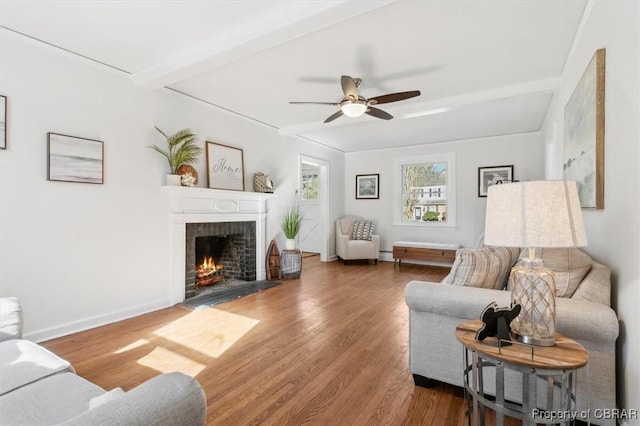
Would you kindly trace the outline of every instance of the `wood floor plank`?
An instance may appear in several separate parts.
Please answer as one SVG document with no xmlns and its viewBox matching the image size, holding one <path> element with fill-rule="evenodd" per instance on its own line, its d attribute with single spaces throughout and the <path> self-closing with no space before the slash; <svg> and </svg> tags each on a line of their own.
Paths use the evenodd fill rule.
<svg viewBox="0 0 640 426">
<path fill-rule="evenodd" d="M 341 262 L 321 263 L 318 256 L 304 258 L 302 276 L 298 279 L 281 281 L 281 285 L 215 307 L 193 310 L 177 306 L 50 341 L 43 344 L 72 363 L 80 375 L 106 389 L 118 387 L 128 390 L 163 372 L 177 370 L 196 376 L 207 394 L 207 425 L 433 425 L 464 424 L 464 398 L 460 388 L 442 384 L 432 389 L 415 388 L 408 367 L 408 309 L 404 300 L 404 286 L 411 280 L 441 281 L 449 268 L 427 267 L 407 264 L 397 267 L 387 261 L 374 264 L 356 263 L 345 266 Z"/>
</svg>

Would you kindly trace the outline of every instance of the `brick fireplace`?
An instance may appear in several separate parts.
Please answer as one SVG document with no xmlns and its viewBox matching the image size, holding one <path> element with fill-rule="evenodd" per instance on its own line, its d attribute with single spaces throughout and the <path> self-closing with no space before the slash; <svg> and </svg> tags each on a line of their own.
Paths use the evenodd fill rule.
<svg viewBox="0 0 640 426">
<path fill-rule="evenodd" d="M 232 248 L 223 262 L 229 262 L 227 273 L 234 278 L 249 281 L 265 279 L 266 225 L 266 200 L 274 195 L 241 191 L 230 191 L 201 188 L 175 187 L 167 186 L 162 188 L 169 194 L 171 230 L 170 269 L 169 291 L 172 303 L 178 303 L 195 294 L 196 255 L 195 250 L 195 238 L 204 236 L 223 237 L 230 238 Z"/>
<path fill-rule="evenodd" d="M 254 221 L 236 222 L 186 223 L 185 286 L 185 298 L 194 297 L 199 290 L 197 269 L 207 258 L 211 258 L 220 268 L 217 273 L 221 279 L 211 281 L 213 284 L 228 279 L 235 279 L 245 281 L 256 281 L 256 229 Z"/>
</svg>

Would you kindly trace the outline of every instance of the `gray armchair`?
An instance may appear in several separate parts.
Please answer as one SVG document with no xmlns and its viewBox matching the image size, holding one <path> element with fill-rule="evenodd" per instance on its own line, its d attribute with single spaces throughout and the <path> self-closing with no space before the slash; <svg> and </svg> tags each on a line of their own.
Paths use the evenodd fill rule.
<svg viewBox="0 0 640 426">
<path fill-rule="evenodd" d="M 372 259 L 376 265 L 379 258 L 380 248 L 380 239 L 379 235 L 370 235 L 370 239 L 354 239 L 353 234 L 354 222 L 359 221 L 367 221 L 364 217 L 350 215 L 342 217 L 336 221 L 336 252 L 338 257 L 343 260 L 345 266 L 348 260 L 367 259 Z"/>
</svg>

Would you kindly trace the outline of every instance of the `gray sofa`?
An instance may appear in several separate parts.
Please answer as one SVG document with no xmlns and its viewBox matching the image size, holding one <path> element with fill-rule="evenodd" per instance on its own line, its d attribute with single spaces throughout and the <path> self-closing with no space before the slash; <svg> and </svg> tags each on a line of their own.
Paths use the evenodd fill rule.
<svg viewBox="0 0 640 426">
<path fill-rule="evenodd" d="M 405 288 L 405 299 L 409 309 L 410 370 L 417 385 L 430 386 L 440 381 L 463 387 L 462 359 L 463 355 L 462 345 L 455 337 L 456 326 L 465 321 L 478 318 L 485 307 L 492 302 L 497 302 L 498 306 L 510 306 L 510 291 L 481 288 L 482 282 L 469 285 L 456 285 L 451 282 L 456 266 L 455 262 L 450 275 L 440 283 L 410 281 Z M 569 297 L 557 297 L 556 304 L 558 332 L 574 339 L 584 346 L 590 355 L 587 366 L 578 371 L 576 404 L 578 412 L 591 409 L 591 422 L 596 424 L 615 425 L 615 420 L 595 417 L 594 413 L 602 413 L 596 409 L 612 409 L 616 408 L 615 344 L 620 330 L 616 314 L 609 306 L 611 287 L 609 268 L 593 261 L 588 257 L 590 265 L 581 264 L 584 277 L 576 283 L 577 287 Z M 514 402 L 521 402 L 522 394 L 521 379 L 515 372 L 507 375 L 505 393 Z M 552 257 L 559 252 L 549 250 L 549 256 L 543 258 L 550 269 L 560 263 Z M 569 270 L 575 262 L 576 255 L 584 259 L 585 254 L 576 249 L 569 249 L 574 251 L 569 259 Z M 575 275 L 567 278 L 567 282 L 576 279 Z M 495 383 L 488 383 L 490 389 L 495 387 Z M 556 273 L 561 276 L 567 271 Z M 460 260 L 457 252 L 456 263 Z"/>
<path fill-rule="evenodd" d="M 124 393 L 119 387 L 109 392 L 75 374 L 73 367 L 66 361 L 36 343 L 22 339 L 22 310 L 17 298 L 0 298 L 0 425 L 76 425 L 80 426 L 103 425 L 188 425 L 204 425 L 206 413 L 205 395 L 199 383 L 193 378 L 177 372 L 160 375 Z"/>
</svg>

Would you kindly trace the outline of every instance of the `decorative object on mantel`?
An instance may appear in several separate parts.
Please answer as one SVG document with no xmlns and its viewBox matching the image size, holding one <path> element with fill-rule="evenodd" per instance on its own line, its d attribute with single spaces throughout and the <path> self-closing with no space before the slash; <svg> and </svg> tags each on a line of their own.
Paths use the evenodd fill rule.
<svg viewBox="0 0 640 426">
<path fill-rule="evenodd" d="M 278 279 L 282 279 L 282 275 L 280 255 L 278 247 L 276 242 L 274 238 L 270 243 L 266 253 L 266 279 L 269 280 Z"/>
<path fill-rule="evenodd" d="M 259 173 L 254 173 L 253 178 L 253 186 L 254 192 L 267 193 L 274 193 L 274 186 L 273 182 L 269 176 L 261 172 L 257 172 Z"/>
<path fill-rule="evenodd" d="M 514 165 L 507 165 L 503 166 L 478 167 L 478 197 L 487 197 L 487 192 L 489 187 L 496 184 L 515 181 L 513 179 L 514 169 Z"/>
<path fill-rule="evenodd" d="M 510 277 L 512 285 L 511 296 L 512 304 L 518 303 L 522 305 L 522 311 L 517 319 L 513 321 L 512 329 L 519 340 L 525 343 L 542 346 L 551 346 L 555 345 L 556 321 L 556 287 L 554 271 L 543 268 L 542 259 L 536 258 L 536 247 L 545 248 L 580 247 L 588 244 L 581 212 L 576 183 L 567 181 L 531 181 L 501 185 L 494 185 L 489 188 L 487 201 L 485 231 L 485 244 L 490 246 L 525 247 L 529 249 L 528 257 L 520 260 L 525 266 L 514 265 Z"/>
<path fill-rule="evenodd" d="M 521 304 L 514 304 L 511 308 L 505 307 L 499 308 L 496 302 L 492 302 L 483 310 L 480 316 L 483 323 L 482 327 L 476 332 L 476 340 L 483 340 L 488 337 L 496 337 L 500 341 L 510 341 L 510 324 L 519 314 L 521 310 Z M 507 343 L 502 342 L 503 347 L 507 344 Z"/>
<path fill-rule="evenodd" d="M 104 175 L 103 170 L 104 163 L 103 159 L 104 151 L 103 142 L 95 140 L 48 132 L 48 180 L 97 184 L 103 184 L 103 179 Z"/>
<path fill-rule="evenodd" d="M 7 97 L 3 95 L 0 95 L 0 149 L 6 149 L 7 145 Z"/>
<path fill-rule="evenodd" d="M 162 155 L 167 159 L 171 173 L 167 177 L 167 185 L 181 186 L 181 177 L 178 172 L 178 168 L 183 165 L 187 165 L 197 163 L 199 154 L 202 152 L 202 148 L 196 145 L 195 139 L 196 135 L 189 129 L 183 129 L 170 136 L 169 136 L 156 126 L 154 128 L 165 137 L 167 144 L 166 150 L 155 145 L 148 146 Z"/>
<path fill-rule="evenodd" d="M 299 232 L 301 224 L 302 216 L 297 206 L 294 210 L 293 208 L 283 215 L 281 223 L 282 229 L 287 239 L 285 246 L 286 250 L 292 250 L 296 249 L 296 243 L 295 238 Z"/>
<path fill-rule="evenodd" d="M 198 174 L 196 170 L 191 166 L 186 164 L 182 164 L 177 168 L 176 172 L 181 178 L 181 185 L 188 187 L 195 187 L 198 182 Z"/>
<path fill-rule="evenodd" d="M 565 107 L 564 116 L 563 179 L 577 181 L 581 207 L 586 208 L 604 209 L 604 182 L 605 88 L 605 48 L 596 51 Z"/>
<path fill-rule="evenodd" d="M 207 163 L 208 188 L 244 191 L 244 179 L 243 150 L 229 146 L 207 141 L 206 145 Z"/>
</svg>

